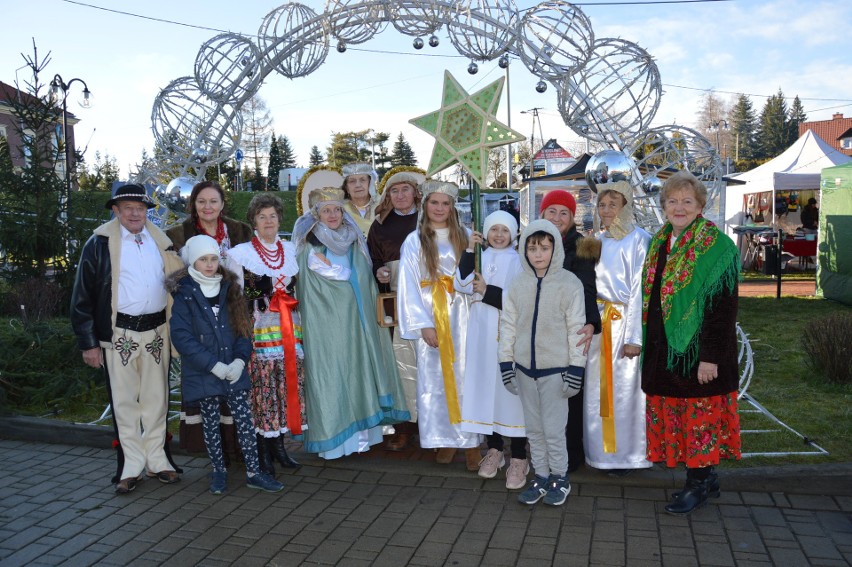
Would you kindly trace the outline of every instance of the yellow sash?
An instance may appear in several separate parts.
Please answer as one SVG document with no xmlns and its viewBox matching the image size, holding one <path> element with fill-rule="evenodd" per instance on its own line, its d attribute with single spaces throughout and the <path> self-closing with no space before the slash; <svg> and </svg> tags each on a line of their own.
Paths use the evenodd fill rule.
<svg viewBox="0 0 852 567">
<path fill-rule="evenodd" d="M 598 299 L 598 303 L 604 305 L 604 311 L 602 317 L 602 326 L 600 354 L 600 415 L 602 420 L 603 445 L 605 453 L 616 453 L 616 438 L 614 414 L 613 375 L 612 330 L 612 322 L 623 318 L 616 306 L 620 304 Z"/>
<path fill-rule="evenodd" d="M 432 286 L 432 293 L 433 315 L 438 342 L 438 346 L 441 363 L 448 412 L 451 425 L 461 423 L 461 418 L 453 366 L 455 361 L 454 349 L 451 330 L 447 294 L 453 295 L 453 277 L 441 275 L 437 281 L 425 280 L 420 281 L 421 288 Z"/>
</svg>

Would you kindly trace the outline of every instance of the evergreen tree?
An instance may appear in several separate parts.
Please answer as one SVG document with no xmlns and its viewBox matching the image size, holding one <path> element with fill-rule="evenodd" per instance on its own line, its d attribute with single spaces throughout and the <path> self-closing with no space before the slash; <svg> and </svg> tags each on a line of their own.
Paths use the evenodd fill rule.
<svg viewBox="0 0 852 567">
<path fill-rule="evenodd" d="M 323 154 L 319 150 L 318 146 L 314 145 L 310 150 L 309 159 L 309 167 L 312 167 L 320 165 L 324 162 L 324 158 Z"/>
<path fill-rule="evenodd" d="M 281 149 L 280 151 L 278 140 L 276 138 L 273 129 L 269 151 L 269 162 L 267 174 L 268 184 L 269 188 L 273 190 L 278 190 L 279 186 L 279 172 L 284 166 Z"/>
<path fill-rule="evenodd" d="M 792 144 L 799 136 L 799 125 L 807 121 L 807 117 L 800 99 L 796 94 L 789 110 L 789 127 L 790 129 L 788 137 L 789 144 Z"/>
<path fill-rule="evenodd" d="M 753 167 L 752 161 L 757 156 L 756 137 L 757 119 L 750 98 L 744 94 L 739 94 L 730 112 L 730 133 L 734 144 L 732 154 L 737 164 L 736 171 L 744 171 Z"/>
<path fill-rule="evenodd" d="M 279 144 L 282 160 L 282 168 L 293 168 L 297 167 L 296 156 L 294 151 L 287 137 L 282 135 L 278 139 L 278 146 Z"/>
<path fill-rule="evenodd" d="M 789 145 L 789 129 L 787 107 L 780 87 L 778 93 L 768 98 L 760 116 L 757 138 L 758 154 L 758 159 L 771 159 L 783 152 Z"/>
<path fill-rule="evenodd" d="M 417 166 L 417 159 L 411 147 L 405 139 L 401 131 L 396 141 L 394 144 L 390 158 L 391 165 L 392 167 L 403 166 Z"/>
<path fill-rule="evenodd" d="M 364 155 L 364 147 L 366 138 L 369 130 L 341 133 L 337 132 L 333 133 L 331 143 L 326 152 L 329 165 L 340 167 L 346 164 L 361 161 L 367 161 L 369 155 Z"/>
<path fill-rule="evenodd" d="M 95 151 L 95 161 L 91 169 L 86 167 L 85 161 L 78 161 L 78 169 L 79 189 L 82 191 L 111 191 L 114 182 L 120 180 L 120 172 L 116 158 L 112 157 L 107 153 L 101 157 L 100 151 Z"/>
</svg>

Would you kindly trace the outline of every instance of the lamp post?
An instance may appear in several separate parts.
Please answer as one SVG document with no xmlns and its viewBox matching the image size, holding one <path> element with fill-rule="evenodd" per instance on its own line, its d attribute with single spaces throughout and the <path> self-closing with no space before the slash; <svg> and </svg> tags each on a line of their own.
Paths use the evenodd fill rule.
<svg viewBox="0 0 852 567">
<path fill-rule="evenodd" d="M 50 90 L 51 98 L 56 102 L 61 95 L 63 123 L 63 143 L 65 154 L 65 190 L 60 196 L 60 217 L 62 225 L 67 231 L 68 225 L 68 203 L 72 188 L 71 170 L 72 164 L 70 147 L 67 136 L 68 123 L 67 114 L 67 100 L 69 89 L 76 82 L 83 84 L 83 97 L 80 101 L 80 106 L 84 108 L 90 108 L 92 104 L 92 95 L 84 80 L 75 77 L 66 83 L 58 73 L 50 83 Z M 66 252 L 68 251 L 66 241 Z"/>
</svg>

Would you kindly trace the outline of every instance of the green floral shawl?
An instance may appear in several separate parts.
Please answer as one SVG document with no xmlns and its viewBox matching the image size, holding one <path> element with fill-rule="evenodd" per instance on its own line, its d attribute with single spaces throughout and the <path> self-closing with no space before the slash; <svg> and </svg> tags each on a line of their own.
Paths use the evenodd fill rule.
<svg viewBox="0 0 852 567">
<path fill-rule="evenodd" d="M 673 245 L 663 271 L 660 291 L 663 323 L 668 344 L 667 369 L 686 374 L 696 364 L 699 352 L 699 335 L 703 322 L 706 306 L 711 304 L 714 297 L 724 292 L 730 293 L 738 280 L 740 271 L 740 255 L 732 240 L 717 229 L 716 225 L 699 215 L 683 232 Z M 661 247 L 667 246 L 673 229 L 672 224 L 668 223 L 653 238 L 644 264 L 643 293 L 643 335 L 645 331 L 650 297 L 655 278 Z"/>
</svg>

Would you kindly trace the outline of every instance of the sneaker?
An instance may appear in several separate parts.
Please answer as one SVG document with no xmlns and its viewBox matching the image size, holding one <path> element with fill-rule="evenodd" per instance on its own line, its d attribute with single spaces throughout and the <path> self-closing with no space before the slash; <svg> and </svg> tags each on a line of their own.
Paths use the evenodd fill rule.
<svg viewBox="0 0 852 567">
<path fill-rule="evenodd" d="M 214 471 L 209 474 L 209 492 L 215 495 L 219 495 L 225 492 L 227 488 L 227 472 L 223 471 Z"/>
<path fill-rule="evenodd" d="M 544 497 L 544 503 L 548 505 L 557 506 L 563 505 L 571 491 L 571 486 L 567 476 L 559 476 L 551 475 L 547 481 L 547 487 L 546 494 Z"/>
<path fill-rule="evenodd" d="M 526 483 L 527 475 L 529 471 L 529 461 L 526 459 L 518 459 L 512 458 L 506 473 L 506 488 L 510 490 L 515 490 L 523 488 Z"/>
<path fill-rule="evenodd" d="M 529 483 L 527 487 L 518 497 L 518 501 L 524 504 L 533 505 L 543 498 L 547 492 L 548 478 L 536 475 Z"/>
<path fill-rule="evenodd" d="M 284 489 L 284 485 L 265 473 L 258 473 L 253 476 L 248 478 L 247 485 L 249 488 L 261 490 L 274 493 L 279 492 Z"/>
<path fill-rule="evenodd" d="M 505 464 L 505 459 L 503 453 L 497 449 L 491 448 L 486 453 L 479 463 L 479 468 L 478 475 L 483 478 L 489 479 L 495 477 L 497 473 Z"/>
</svg>

